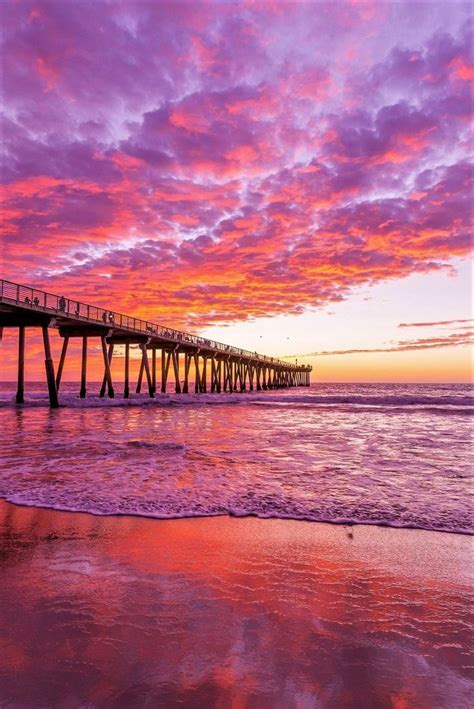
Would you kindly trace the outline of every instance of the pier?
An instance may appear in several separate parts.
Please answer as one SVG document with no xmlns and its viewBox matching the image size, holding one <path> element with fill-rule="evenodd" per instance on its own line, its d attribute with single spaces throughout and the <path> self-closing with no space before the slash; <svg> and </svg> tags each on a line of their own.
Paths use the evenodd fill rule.
<svg viewBox="0 0 474 709">
<path fill-rule="evenodd" d="M 190 379 L 194 375 L 194 393 L 205 393 L 258 391 L 310 385 L 311 366 L 294 364 L 208 339 L 120 313 L 5 280 L 0 280 L 0 340 L 4 328 L 12 327 L 18 330 L 17 404 L 24 403 L 25 357 L 26 328 L 41 328 L 44 352 L 45 370 L 50 406 L 54 408 L 59 407 L 59 391 L 70 338 L 80 338 L 82 347 L 79 396 L 84 399 L 87 394 L 87 360 L 90 340 L 99 341 L 103 359 L 103 378 L 99 395 L 114 398 L 116 385 L 112 379 L 111 366 L 116 344 L 124 347 L 123 397 L 130 397 L 130 346 L 138 347 L 141 352 L 140 367 L 135 389 L 138 394 L 145 385 L 149 396 L 153 398 L 158 391 L 165 393 L 169 382 L 176 393 L 189 393 L 191 388 Z M 61 355 L 56 369 L 52 357 L 49 334 L 50 327 L 57 329 L 62 340 Z M 161 357 L 161 369 L 157 371 L 158 352 Z"/>
</svg>

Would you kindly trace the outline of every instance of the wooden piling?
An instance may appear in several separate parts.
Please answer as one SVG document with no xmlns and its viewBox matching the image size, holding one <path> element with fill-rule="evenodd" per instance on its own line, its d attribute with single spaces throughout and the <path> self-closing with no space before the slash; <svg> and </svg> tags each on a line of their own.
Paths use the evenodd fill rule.
<svg viewBox="0 0 474 709">
<path fill-rule="evenodd" d="M 104 397 L 106 389 L 108 389 L 108 394 L 109 398 L 114 398 L 114 391 L 112 383 L 111 370 L 111 364 L 113 355 L 114 347 L 113 343 L 109 344 L 108 354 L 106 351 L 106 345 L 105 336 L 101 338 L 102 344 L 102 348 L 104 360 L 104 372 L 103 379 L 100 391 L 100 398 Z"/>
<path fill-rule="evenodd" d="M 59 390 L 61 380 L 67 351 L 68 347 L 69 340 L 69 336 L 64 336 L 62 347 L 59 364 L 56 377 L 56 389 Z"/>
<path fill-rule="evenodd" d="M 214 356 L 211 356 L 211 390 L 210 388 L 211 393 L 214 393 L 216 389 L 215 375 L 216 369 L 215 359 Z"/>
<path fill-rule="evenodd" d="M 114 345 L 110 343 L 108 353 L 107 348 L 106 340 L 105 336 L 101 336 L 101 341 L 104 364 L 104 376 L 102 386 L 100 392 L 100 396 L 104 397 L 106 388 L 107 388 L 109 398 L 114 398 L 114 392 L 112 380 L 111 373 L 110 365 L 112 360 Z"/>
<path fill-rule="evenodd" d="M 87 365 L 87 336 L 82 336 L 82 346 L 81 369 L 81 377 L 80 398 L 86 398 L 86 387 Z"/>
<path fill-rule="evenodd" d="M 18 361 L 17 384 L 16 403 L 20 404 L 24 403 L 24 373 L 25 351 L 25 326 L 19 326 L 18 349 Z"/>
<path fill-rule="evenodd" d="M 218 392 L 219 390 L 219 370 L 220 362 L 214 357 L 216 356 L 211 356 L 211 393 Z"/>
<path fill-rule="evenodd" d="M 233 377 L 234 364 L 230 358 L 229 359 L 227 363 L 228 369 L 228 381 L 229 391 L 231 394 L 234 390 Z"/>
<path fill-rule="evenodd" d="M 171 352 L 166 352 L 163 348 L 162 353 L 162 371 L 161 392 L 166 393 L 167 380 L 171 358 Z"/>
<path fill-rule="evenodd" d="M 124 398 L 129 398 L 129 352 L 130 346 L 128 342 L 125 345 L 125 360 L 124 383 Z"/>
<path fill-rule="evenodd" d="M 224 392 L 226 392 L 228 383 L 227 380 L 227 362 L 226 360 L 222 360 L 223 378 L 222 387 Z"/>
<path fill-rule="evenodd" d="M 142 352 L 142 357 L 140 365 L 139 374 L 136 387 L 136 393 L 140 393 L 141 391 L 142 382 L 143 378 L 144 370 L 144 364 L 143 349 Z"/>
<path fill-rule="evenodd" d="M 179 353 L 177 352 L 177 348 L 176 346 L 172 353 L 173 368 L 175 379 L 175 393 L 181 393 L 181 388 L 179 378 Z"/>
<path fill-rule="evenodd" d="M 199 393 L 200 392 L 201 380 L 199 364 L 199 354 L 197 351 L 194 355 L 195 371 L 195 393 Z"/>
<path fill-rule="evenodd" d="M 153 392 L 156 393 L 156 349 L 157 348 L 153 347 L 152 352 L 152 382 Z"/>
<path fill-rule="evenodd" d="M 147 380 L 149 395 L 152 399 L 154 396 L 154 394 L 150 369 L 148 360 L 146 343 L 141 345 L 142 353 L 142 360 Z"/>
<path fill-rule="evenodd" d="M 247 371 L 247 367 L 246 363 L 242 362 L 240 366 L 240 383 L 241 391 L 246 391 L 246 383 Z"/>
<path fill-rule="evenodd" d="M 227 360 L 223 360 L 223 391 L 227 393 L 228 385 L 228 362 Z"/>
<path fill-rule="evenodd" d="M 189 373 L 191 365 L 192 357 L 190 353 L 185 352 L 184 376 L 184 380 L 182 392 L 187 394 L 189 391 Z"/>
<path fill-rule="evenodd" d="M 43 340 L 45 359 L 45 366 L 48 389 L 49 394 L 50 406 L 52 408 L 58 408 L 59 405 L 54 371 L 54 367 L 51 352 L 49 337 L 48 327 L 44 325 L 42 327 Z"/>
<path fill-rule="evenodd" d="M 202 359 L 203 359 L 202 371 L 201 378 L 201 384 L 200 389 L 201 393 L 206 393 L 207 391 L 207 356 L 204 355 Z"/>
</svg>

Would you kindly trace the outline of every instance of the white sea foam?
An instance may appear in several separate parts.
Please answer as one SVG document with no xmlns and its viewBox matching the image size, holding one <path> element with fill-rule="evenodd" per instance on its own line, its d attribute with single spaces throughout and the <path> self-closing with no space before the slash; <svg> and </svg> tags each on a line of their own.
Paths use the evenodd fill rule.
<svg viewBox="0 0 474 709">
<path fill-rule="evenodd" d="M 96 394 L 89 394 L 84 400 L 72 392 L 60 393 L 60 405 L 77 408 L 89 408 L 122 406 L 170 406 L 235 405 L 300 406 L 337 406 L 406 408 L 407 407 L 419 407 L 436 408 L 442 411 L 452 411 L 465 409 L 474 411 L 474 396 L 468 395 L 447 396 L 437 395 L 424 396 L 418 395 L 327 395 L 310 393 L 304 394 L 295 394 L 292 389 L 283 393 L 279 391 L 259 392 L 248 392 L 193 394 L 157 394 L 154 398 L 144 395 L 134 395 L 126 399 L 118 395 L 112 399 L 100 397 Z M 35 391 L 26 395 L 24 406 L 49 406 L 49 401 L 46 393 Z M 0 407 L 15 405 L 15 396 L 10 392 L 0 392 Z"/>
</svg>

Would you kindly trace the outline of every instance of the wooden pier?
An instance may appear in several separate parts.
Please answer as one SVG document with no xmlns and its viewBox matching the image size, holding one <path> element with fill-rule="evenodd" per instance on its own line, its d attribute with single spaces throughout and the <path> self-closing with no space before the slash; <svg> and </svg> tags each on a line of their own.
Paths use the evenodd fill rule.
<svg viewBox="0 0 474 709">
<path fill-rule="evenodd" d="M 209 389 L 210 393 L 256 391 L 310 385 L 311 366 L 300 366 L 207 339 L 136 318 L 4 280 L 0 280 L 0 338 L 4 328 L 11 327 L 18 329 L 18 372 L 16 401 L 20 404 L 24 402 L 25 356 L 25 340 L 26 328 L 42 328 L 46 378 L 51 408 L 58 407 L 60 386 L 70 338 L 80 338 L 82 345 L 79 397 L 85 398 L 87 393 L 87 362 L 89 340 L 100 341 L 104 368 L 100 396 L 115 397 L 115 390 L 111 370 L 114 347 L 119 344 L 125 347 L 123 397 L 128 398 L 130 394 L 130 345 L 136 345 L 141 351 L 140 368 L 135 390 L 139 394 L 145 381 L 149 397 L 154 397 L 158 389 L 164 394 L 169 381 L 176 393 L 188 393 L 190 389 L 190 375 L 194 374 L 194 393 L 205 393 Z M 63 339 L 62 349 L 56 373 L 51 353 L 49 328 L 56 328 Z M 160 383 L 158 387 L 157 350 L 161 355 Z"/>
</svg>

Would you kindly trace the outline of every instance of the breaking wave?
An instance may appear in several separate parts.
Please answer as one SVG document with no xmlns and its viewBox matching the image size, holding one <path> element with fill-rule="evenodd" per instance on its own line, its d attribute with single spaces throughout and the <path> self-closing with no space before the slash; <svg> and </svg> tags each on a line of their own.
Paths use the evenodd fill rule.
<svg viewBox="0 0 474 709">
<path fill-rule="evenodd" d="M 117 396 L 113 399 L 101 398 L 97 395 L 90 395 L 85 399 L 80 399 L 76 394 L 66 393 L 60 395 L 60 405 L 72 408 L 158 406 L 246 405 L 323 407 L 348 406 L 357 409 L 357 407 L 381 407 L 393 409 L 409 409 L 413 407 L 423 407 L 434 411 L 450 413 L 474 413 L 474 396 L 465 395 L 461 396 L 391 395 L 329 395 L 310 393 L 295 394 L 291 391 L 280 392 L 270 391 L 268 392 L 246 392 L 202 394 L 159 394 L 154 398 L 142 395 L 127 399 Z M 48 406 L 47 394 L 35 392 L 26 397 L 25 406 Z M 9 407 L 15 404 L 14 394 L 2 392 L 0 396 L 0 407 Z"/>
</svg>

